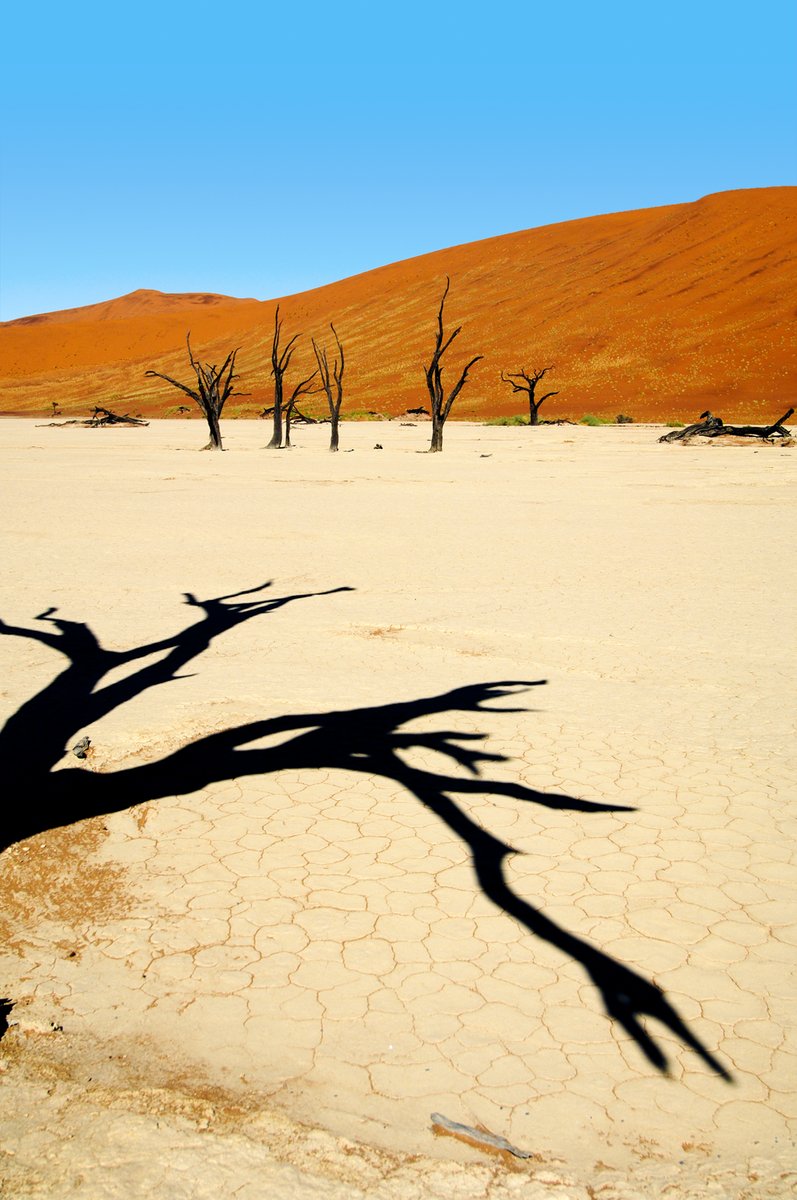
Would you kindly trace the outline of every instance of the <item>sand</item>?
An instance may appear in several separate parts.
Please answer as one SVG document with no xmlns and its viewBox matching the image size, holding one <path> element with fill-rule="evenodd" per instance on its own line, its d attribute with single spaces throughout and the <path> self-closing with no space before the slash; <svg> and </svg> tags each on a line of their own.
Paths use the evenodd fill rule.
<svg viewBox="0 0 797 1200">
<path fill-rule="evenodd" d="M 448 423 L 444 454 L 427 456 L 428 425 L 344 424 L 339 455 L 327 454 L 325 429 L 299 429 L 294 450 L 267 454 L 264 422 L 226 422 L 226 454 L 200 454 L 201 425 L 167 420 L 136 430 L 53 429 L 9 419 L 0 424 L 4 487 L 2 617 L 8 626 L 59 634 L 51 619 L 85 623 L 116 658 L 97 687 L 132 679 L 113 711 L 90 720 L 79 680 L 64 711 L 37 713 L 44 755 L 52 722 L 68 732 L 58 771 L 104 790 L 100 815 L 60 829 L 38 821 L 35 748 L 5 743 L 5 774 L 21 778 L 5 803 L 42 831 L 5 851 L 2 862 L 4 931 L 0 991 L 14 1003 L 0 1051 L 0 1177 L 9 1196 L 95 1197 L 507 1197 L 781 1197 L 797 1181 L 795 992 L 793 642 L 789 601 L 796 583 L 788 530 L 797 455 L 770 446 L 658 446 L 654 427 L 508 429 Z M 17 711 L 67 664 L 51 646 L 27 636 L 1 637 L 3 718 Z M 265 590 L 212 606 L 219 632 L 164 683 L 156 673 L 169 648 L 124 661 L 120 652 L 173 638 L 205 615 L 195 603 L 271 583 Z M 534 1156 L 522 1159 L 434 1132 L 431 1113 L 488 1130 Z M 67 749 L 85 735 L 93 746 L 82 762 Z M 496 864 L 505 848 L 505 893 L 496 892 Z"/>
<path fill-rule="evenodd" d="M 688 203 L 574 220 L 442 250 L 383 267 L 279 301 L 284 341 L 300 333 L 286 385 L 292 387 L 316 368 L 310 338 L 332 347 L 329 323 L 334 322 L 346 351 L 344 411 L 374 411 L 391 417 L 428 402 L 423 372 L 433 348 L 437 313 L 447 274 L 452 282 L 445 308 L 446 331 L 463 330 L 445 357 L 446 373 L 455 378 L 472 356 L 481 355 L 457 401 L 457 416 L 473 421 L 528 413 L 528 404 L 501 379 L 502 373 L 551 366 L 537 397 L 554 391 L 541 410 L 546 418 L 631 415 L 637 421 L 695 420 L 708 408 L 728 422 L 770 424 L 792 405 L 797 385 L 797 345 L 792 298 L 797 290 L 797 187 L 774 187 L 719 193 Z M 275 303 L 194 293 L 171 295 L 141 289 L 117 300 L 0 324 L 0 413 L 44 417 L 57 399 L 65 416 L 86 417 L 94 404 L 153 417 L 169 417 L 186 396 L 144 373 L 149 367 L 187 383 L 193 379 L 184 343 L 188 329 L 196 357 L 219 365 L 238 346 L 236 391 L 226 411 L 254 417 L 274 402 L 271 357 Z M 323 395 L 301 401 L 311 411 L 327 411 Z"/>
</svg>

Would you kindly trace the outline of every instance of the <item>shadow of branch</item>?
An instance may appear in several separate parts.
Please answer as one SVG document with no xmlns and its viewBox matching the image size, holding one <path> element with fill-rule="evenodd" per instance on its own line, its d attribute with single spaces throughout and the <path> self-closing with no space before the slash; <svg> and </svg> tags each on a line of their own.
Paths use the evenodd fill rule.
<svg viewBox="0 0 797 1200">
<path fill-rule="evenodd" d="M 452 796 L 500 796 L 557 810 L 602 813 L 633 812 L 631 808 L 535 790 L 522 784 L 482 778 L 482 767 L 506 760 L 482 747 L 486 735 L 449 729 L 416 731 L 406 728 L 412 722 L 455 713 L 518 713 L 526 707 L 490 707 L 545 685 L 545 680 L 480 683 L 415 700 L 362 708 L 290 715 L 249 723 L 205 736 L 154 762 L 100 775 L 77 769 L 53 771 L 71 735 L 147 690 L 172 681 L 221 634 L 254 617 L 271 613 L 289 603 L 353 590 L 348 588 L 263 598 L 271 582 L 254 588 L 201 601 L 188 592 L 184 602 L 205 615 L 168 638 L 123 651 L 105 650 L 87 624 L 59 619 L 50 608 L 39 618 L 47 627 L 30 629 L 0 624 L 0 635 L 25 637 L 57 650 L 69 660 L 65 670 L 14 714 L 0 733 L 0 755 L 15 766 L 11 792 L 17 797 L 38 795 L 39 804 L 9 804 L 3 822 L 4 846 L 45 830 L 169 796 L 194 792 L 218 782 L 284 770 L 335 769 L 391 779 L 411 793 L 468 845 L 479 886 L 491 901 L 530 932 L 580 963 L 600 991 L 607 1014 L 621 1025 L 653 1066 L 666 1073 L 669 1060 L 641 1020 L 653 1017 L 694 1052 L 716 1073 L 728 1081 L 730 1074 L 684 1022 L 659 987 L 561 927 L 513 890 L 505 876 L 505 859 L 518 851 L 471 820 Z M 432 751 L 450 759 L 459 774 L 432 771 L 412 765 L 413 751 Z M 111 669 L 159 653 L 163 656 L 111 685 L 99 686 Z M 252 743 L 281 734 L 281 743 L 264 748 Z"/>
</svg>

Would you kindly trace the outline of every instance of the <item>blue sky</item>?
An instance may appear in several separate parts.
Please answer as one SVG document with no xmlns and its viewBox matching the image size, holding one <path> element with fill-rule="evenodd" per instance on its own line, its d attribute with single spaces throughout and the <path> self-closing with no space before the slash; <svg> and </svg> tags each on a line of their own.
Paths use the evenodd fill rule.
<svg viewBox="0 0 797 1200">
<path fill-rule="evenodd" d="M 797 183 L 797 0 L 698 0 L 513 2 L 316 3 L 286 5 L 242 0 L 121 4 L 42 1 L 3 18 L 0 319 L 105 300 L 140 287 L 273 298 L 446 246 L 592 214 L 688 201 L 712 191 Z"/>
</svg>

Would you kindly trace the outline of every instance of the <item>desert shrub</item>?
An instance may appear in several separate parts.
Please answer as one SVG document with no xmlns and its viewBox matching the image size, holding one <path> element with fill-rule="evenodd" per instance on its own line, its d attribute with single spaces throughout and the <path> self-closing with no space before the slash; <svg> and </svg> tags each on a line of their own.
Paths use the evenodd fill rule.
<svg viewBox="0 0 797 1200">
<path fill-rule="evenodd" d="M 488 419 L 483 423 L 487 426 L 524 426 L 528 425 L 528 419 L 518 413 L 514 415 L 505 417 L 497 417 Z"/>
<path fill-rule="evenodd" d="M 356 410 L 341 411 L 341 420 L 358 421 L 376 421 L 385 419 L 383 415 L 374 411 L 368 410 L 354 409 Z"/>
<path fill-rule="evenodd" d="M 581 419 L 580 423 L 589 426 L 601 426 L 613 423 L 604 418 L 598 417 L 592 414 L 585 414 Z"/>
<path fill-rule="evenodd" d="M 191 411 L 187 406 L 179 405 L 167 407 L 164 412 L 164 418 L 172 418 L 187 417 L 191 415 Z"/>
<path fill-rule="evenodd" d="M 615 423 L 618 424 L 625 424 L 634 423 L 634 418 L 630 416 L 621 413 L 616 416 Z"/>
<path fill-rule="evenodd" d="M 667 428 L 685 428 L 684 423 L 680 421 L 669 421 L 665 423 Z"/>
</svg>

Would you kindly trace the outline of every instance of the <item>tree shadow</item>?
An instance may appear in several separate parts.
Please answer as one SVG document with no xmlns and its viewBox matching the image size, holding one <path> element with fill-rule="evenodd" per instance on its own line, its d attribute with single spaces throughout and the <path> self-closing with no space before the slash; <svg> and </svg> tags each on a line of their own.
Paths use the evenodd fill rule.
<svg viewBox="0 0 797 1200">
<path fill-rule="evenodd" d="M 652 1065 L 666 1074 L 669 1063 L 664 1051 L 641 1021 L 650 1016 L 661 1023 L 721 1077 L 730 1081 L 729 1072 L 688 1027 L 659 987 L 575 935 L 569 933 L 512 890 L 505 876 L 505 859 L 518 851 L 475 823 L 451 796 L 503 796 L 553 809 L 587 812 L 632 812 L 627 806 L 603 804 L 482 777 L 482 764 L 506 762 L 506 757 L 480 748 L 486 735 L 447 728 L 427 733 L 406 728 L 411 721 L 442 714 L 518 712 L 524 708 L 490 708 L 487 704 L 544 685 L 545 681 L 499 681 L 472 685 L 418 700 L 354 709 L 290 715 L 248 723 L 200 738 L 154 762 L 100 774 L 74 767 L 54 770 L 77 733 L 145 691 L 185 677 L 179 673 L 225 631 L 295 601 L 353 590 L 343 587 L 322 592 L 263 597 L 270 584 L 202 601 L 187 592 L 184 602 L 205 614 L 173 636 L 120 652 L 103 648 L 88 624 L 56 618 L 53 607 L 40 614 L 44 629 L 0 624 L 0 634 L 34 640 L 66 656 L 66 668 L 15 713 L 0 732 L 0 748 L 9 796 L 2 819 L 0 849 L 40 832 L 168 796 L 186 794 L 221 781 L 285 770 L 337 769 L 395 780 L 440 818 L 469 847 L 476 876 L 485 896 L 529 931 L 580 963 L 600 991 L 607 1014 L 623 1027 Z M 459 768 L 460 775 L 413 766 L 404 755 L 418 749 L 437 752 Z M 111 672 L 159 656 L 113 682 L 100 686 Z M 280 743 L 265 747 L 252 744 L 276 736 Z"/>
</svg>

